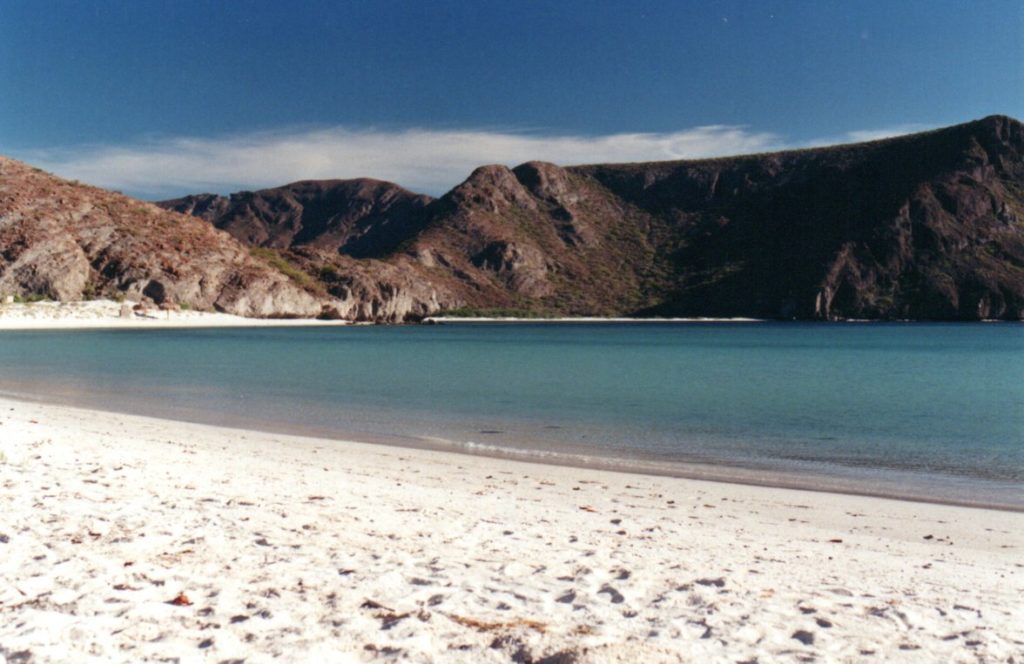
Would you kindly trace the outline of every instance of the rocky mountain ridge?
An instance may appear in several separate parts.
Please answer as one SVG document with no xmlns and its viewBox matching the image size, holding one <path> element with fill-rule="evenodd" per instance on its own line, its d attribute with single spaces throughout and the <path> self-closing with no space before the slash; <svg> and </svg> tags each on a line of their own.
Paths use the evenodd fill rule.
<svg viewBox="0 0 1024 664">
<path fill-rule="evenodd" d="M 301 181 L 257 192 L 239 192 L 226 196 L 199 194 L 159 203 L 163 207 L 203 218 L 224 230 L 246 245 L 278 248 L 305 245 L 361 258 L 385 255 L 395 249 L 391 241 L 415 231 L 411 226 L 420 217 L 419 212 L 432 201 L 431 197 L 412 193 L 392 183 L 364 178 L 348 180 Z"/>
<path fill-rule="evenodd" d="M 565 167 L 533 161 L 512 169 L 495 165 L 478 168 L 466 181 L 438 199 L 418 198 L 395 185 L 370 181 L 384 194 L 379 205 L 367 200 L 365 180 L 319 184 L 336 195 L 334 209 L 342 210 L 343 225 L 373 240 L 354 244 L 352 231 L 316 233 L 321 207 L 311 216 L 285 204 L 282 215 L 246 213 L 267 229 L 256 235 L 237 231 L 238 210 L 278 209 L 293 189 L 310 190 L 311 182 L 234 196 L 247 202 L 221 213 L 208 208 L 200 214 L 242 241 L 280 248 L 282 257 L 320 281 L 332 296 L 366 291 L 375 274 L 389 274 L 389 290 L 376 292 L 382 302 L 404 297 L 403 304 L 383 306 L 394 316 L 409 318 L 457 307 L 528 314 L 598 315 L 742 316 L 793 319 L 927 319 L 932 320 L 1021 319 L 1024 315 L 1024 128 L 1013 118 L 996 116 L 930 132 L 865 143 L 722 159 Z M 163 203 L 175 210 L 190 211 L 182 200 Z"/>
<path fill-rule="evenodd" d="M 930 132 L 868 143 L 720 159 L 563 167 L 541 162 L 478 168 L 458 186 L 436 200 L 375 179 L 305 181 L 271 189 L 223 196 L 200 194 L 154 205 L 60 179 L 9 159 L 0 159 L 0 294 L 41 295 L 64 300 L 95 296 L 148 297 L 251 316 L 318 316 L 385 322 L 409 321 L 445 311 L 531 315 L 721 316 L 819 320 L 851 318 L 951 320 L 1024 319 L 1024 126 L 1009 117 L 996 116 Z"/>
</svg>

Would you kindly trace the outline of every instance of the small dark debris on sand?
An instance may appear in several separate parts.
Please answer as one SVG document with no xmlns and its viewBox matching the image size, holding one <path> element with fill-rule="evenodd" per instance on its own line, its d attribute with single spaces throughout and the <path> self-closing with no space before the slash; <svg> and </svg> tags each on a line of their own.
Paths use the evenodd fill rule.
<svg viewBox="0 0 1024 664">
<path fill-rule="evenodd" d="M 191 606 L 192 602 L 184 592 L 178 594 L 175 598 L 174 598 L 166 603 L 176 606 Z"/>
<path fill-rule="evenodd" d="M 805 645 L 812 645 L 815 639 L 814 634 L 810 632 L 805 630 L 796 630 L 790 637 L 800 642 Z"/>
<path fill-rule="evenodd" d="M 613 604 L 622 603 L 625 598 L 621 593 L 611 586 L 607 584 L 604 584 L 597 594 L 608 594 L 610 597 Z"/>
<path fill-rule="evenodd" d="M 365 609 L 382 609 L 391 612 L 394 610 L 385 606 L 371 599 L 366 599 L 360 606 L 360 608 Z"/>
<path fill-rule="evenodd" d="M 695 580 L 695 583 L 702 586 L 711 586 L 715 587 L 720 588 L 724 587 L 725 583 L 724 577 L 714 578 L 715 579 L 708 578 L 704 578 Z"/>
</svg>

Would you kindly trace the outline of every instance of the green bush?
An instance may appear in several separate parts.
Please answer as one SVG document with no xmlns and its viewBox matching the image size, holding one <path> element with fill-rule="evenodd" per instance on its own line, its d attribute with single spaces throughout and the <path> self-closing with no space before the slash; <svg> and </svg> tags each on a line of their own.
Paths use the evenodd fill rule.
<svg viewBox="0 0 1024 664">
<path fill-rule="evenodd" d="M 324 265 L 319 268 L 318 273 L 320 279 L 327 281 L 335 281 L 340 275 L 335 267 L 328 265 Z"/>
<path fill-rule="evenodd" d="M 313 290 L 317 289 L 319 285 L 311 276 L 294 265 L 278 251 L 269 248 L 254 247 L 250 249 L 250 254 L 255 257 L 264 260 L 280 272 L 294 281 L 301 286 L 307 289 Z"/>
<path fill-rule="evenodd" d="M 36 294 L 22 295 L 14 295 L 14 303 L 29 304 L 49 300 L 48 295 L 35 293 Z"/>
</svg>

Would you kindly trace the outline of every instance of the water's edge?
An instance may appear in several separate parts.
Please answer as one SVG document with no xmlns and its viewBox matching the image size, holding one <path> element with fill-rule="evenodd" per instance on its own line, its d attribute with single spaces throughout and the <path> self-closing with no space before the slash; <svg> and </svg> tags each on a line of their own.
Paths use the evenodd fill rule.
<svg viewBox="0 0 1024 664">
<path fill-rule="evenodd" d="M 266 422 L 238 421 L 228 423 L 193 417 L 183 417 L 160 412 L 107 408 L 39 395 L 0 391 L 0 398 L 19 402 L 68 407 L 100 413 L 112 413 L 161 419 L 169 423 L 180 422 L 231 430 L 259 432 L 342 442 L 350 442 L 451 453 L 545 465 L 641 475 L 655 476 L 803 491 L 815 493 L 852 495 L 883 499 L 1013 512 L 1024 512 L 1024 506 L 1010 503 L 932 495 L 920 492 L 893 490 L 899 483 L 890 481 L 876 486 L 866 485 L 863 480 L 846 479 L 825 474 L 787 472 L 725 462 L 713 464 L 671 462 L 659 462 L 594 455 L 577 455 L 558 452 L 462 443 L 437 437 L 359 432 L 327 431 L 313 427 L 274 425 Z"/>
</svg>

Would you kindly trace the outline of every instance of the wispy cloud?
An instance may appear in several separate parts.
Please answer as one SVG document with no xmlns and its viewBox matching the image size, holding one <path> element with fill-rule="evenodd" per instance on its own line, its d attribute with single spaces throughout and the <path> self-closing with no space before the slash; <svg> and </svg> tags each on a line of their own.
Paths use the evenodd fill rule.
<svg viewBox="0 0 1024 664">
<path fill-rule="evenodd" d="M 355 130 L 342 127 L 303 129 L 212 138 L 169 138 L 122 146 L 83 146 L 60 150 L 39 151 L 19 156 L 61 176 L 151 197 L 184 192 L 213 191 L 218 192 L 274 186 L 301 179 L 371 177 L 397 182 L 411 189 L 438 195 L 463 180 L 477 166 L 490 163 L 513 165 L 536 159 L 566 164 L 681 159 L 760 151 L 779 147 L 778 136 L 734 126 L 707 126 L 669 133 L 634 133 L 597 136 L 543 135 L 516 132 L 473 130 Z"/>
<path fill-rule="evenodd" d="M 551 135 L 509 131 L 407 129 L 403 130 L 358 130 L 341 127 L 296 129 L 212 138 L 179 137 L 149 140 L 124 146 L 92 145 L 24 153 L 18 156 L 59 175 L 149 198 L 169 197 L 191 192 L 224 192 L 273 186 L 301 179 L 372 177 L 397 182 L 412 190 L 439 195 L 464 179 L 476 166 L 491 163 L 514 165 L 534 159 L 566 164 L 665 160 L 707 157 L 767 151 L 797 146 L 772 133 L 754 131 L 742 126 L 713 125 L 666 133 L 629 133 L 595 136 Z"/>
<path fill-rule="evenodd" d="M 808 147 L 872 141 L 925 131 L 934 127 L 929 125 L 909 123 L 874 129 L 856 130 L 834 136 L 815 139 L 807 143 Z"/>
</svg>

